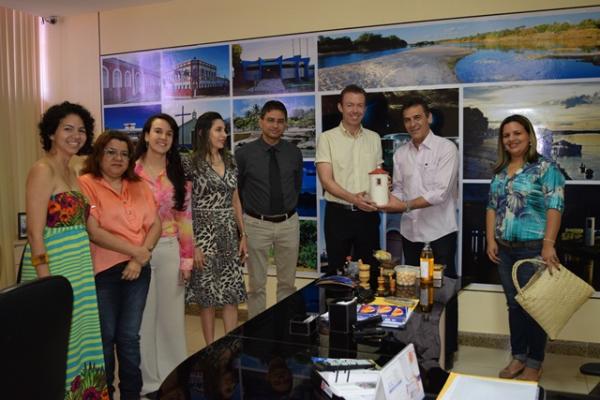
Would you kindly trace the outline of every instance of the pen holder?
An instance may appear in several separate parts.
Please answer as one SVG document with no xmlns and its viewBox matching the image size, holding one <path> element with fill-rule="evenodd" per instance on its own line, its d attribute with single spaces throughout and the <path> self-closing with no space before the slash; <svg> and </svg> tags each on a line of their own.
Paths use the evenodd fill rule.
<svg viewBox="0 0 600 400">
<path fill-rule="evenodd" d="M 290 335 L 311 336 L 316 332 L 317 328 L 316 326 L 318 314 L 308 313 L 308 314 L 297 316 L 290 320 L 289 329 Z"/>
<path fill-rule="evenodd" d="M 355 324 L 357 317 L 357 308 L 356 299 L 348 302 L 335 303 L 329 304 L 329 313 L 330 331 L 340 333 L 351 333 L 353 324 Z"/>
</svg>

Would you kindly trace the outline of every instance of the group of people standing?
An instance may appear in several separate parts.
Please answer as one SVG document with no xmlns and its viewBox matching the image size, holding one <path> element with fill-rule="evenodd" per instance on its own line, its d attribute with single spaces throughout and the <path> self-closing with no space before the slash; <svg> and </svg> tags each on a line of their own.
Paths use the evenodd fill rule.
<svg viewBox="0 0 600 400">
<path fill-rule="evenodd" d="M 374 250 L 379 248 L 379 211 L 402 214 L 400 229 L 404 263 L 418 266 L 421 251 L 426 242 L 431 245 L 436 262 L 446 265 L 445 276 L 458 277 L 455 263 L 457 241 L 458 149 L 454 143 L 431 132 L 433 114 L 427 101 L 421 97 L 410 97 L 403 103 L 401 111 L 405 128 L 411 139 L 394 152 L 392 188 L 388 204 L 379 207 L 368 196 L 369 184 L 368 173 L 383 163 L 380 135 L 361 126 L 367 105 L 367 95 L 362 88 L 351 84 L 342 91 L 337 105 L 342 118 L 339 126 L 322 133 L 317 144 L 316 162 L 318 175 L 325 192 L 326 205 L 324 229 L 328 259 L 327 274 L 335 274 L 342 269 L 346 256 L 351 255 L 371 265 L 371 288 L 376 288 L 376 262 L 373 257 Z M 498 158 L 491 183 L 486 215 L 487 255 L 498 267 L 500 279 L 507 299 L 512 360 L 498 375 L 504 379 L 540 380 L 547 336 L 541 327 L 522 308 L 515 300 L 516 290 L 511 277 L 513 263 L 524 258 L 541 257 L 551 271 L 560 265 L 555 246 L 564 204 L 565 177 L 555 163 L 538 154 L 535 131 L 531 122 L 523 115 L 511 115 L 500 124 L 498 139 Z M 525 264 L 518 271 L 519 282 L 522 287 L 537 270 L 533 264 Z"/>
<path fill-rule="evenodd" d="M 73 287 L 74 305 L 66 375 L 66 398 L 82 398 L 84 393 L 113 398 L 116 353 L 119 366 L 120 399 L 139 399 L 141 393 L 152 395 L 166 377 L 186 356 L 184 304 L 199 304 L 203 335 L 207 344 L 214 342 L 215 309 L 220 306 L 226 333 L 237 327 L 239 303 L 247 301 L 250 318 L 266 309 L 266 278 L 271 256 L 277 272 L 277 302 L 293 292 L 299 245 L 299 222 L 296 208 L 302 184 L 303 166 L 301 150 L 282 138 L 289 118 L 283 102 L 267 101 L 259 117 L 260 138 L 238 149 L 233 156 L 226 147 L 228 138 L 223 116 L 211 111 L 198 117 L 193 136 L 193 153 L 181 155 L 178 148 L 178 127 L 171 115 L 159 114 L 149 117 L 135 146 L 127 134 L 108 130 L 93 141 L 94 119 L 84 107 L 67 102 L 48 108 L 39 125 L 41 141 L 46 154 L 32 166 L 27 181 L 28 238 L 22 271 L 23 281 L 51 275 L 65 275 Z M 431 132 L 432 112 L 424 98 L 411 98 L 402 107 L 403 122 L 411 140 L 396 151 L 389 204 L 379 207 L 368 197 L 369 173 L 383 163 L 380 135 L 361 126 L 368 96 L 362 88 L 351 84 L 341 92 L 338 107 L 341 117 L 340 125 L 319 135 L 315 163 L 326 201 L 324 232 L 328 257 L 327 274 L 337 274 L 349 254 L 375 267 L 373 251 L 380 247 L 379 212 L 402 213 L 401 233 L 405 263 L 416 265 L 425 242 L 430 242 L 436 261 L 447 265 L 445 274 L 456 277 L 458 149 L 454 143 Z M 486 222 L 488 256 L 498 265 L 508 304 L 513 360 L 499 375 L 510 378 L 539 379 L 546 340 L 544 332 L 517 304 L 509 270 L 516 259 L 539 255 L 554 269 L 559 263 L 554 246 L 564 205 L 564 178 L 556 165 L 537 154 L 534 128 L 526 117 L 513 115 L 501 123 L 498 144 L 499 159 L 491 185 Z M 74 155 L 88 155 L 80 176 L 69 162 Z M 533 267 L 520 269 L 519 280 L 524 282 L 535 272 Z M 242 265 L 246 263 L 249 274 L 248 291 L 243 278 Z M 371 288 L 376 288 L 376 269 L 371 274 Z"/>
<path fill-rule="evenodd" d="M 65 398 L 113 398 L 116 358 L 118 362 L 120 399 L 153 398 L 162 381 L 187 355 L 183 310 L 186 303 L 199 305 L 204 338 L 207 345 L 214 341 L 215 307 L 222 307 L 225 333 L 237 326 L 237 306 L 248 298 L 250 316 L 265 310 L 266 265 L 270 246 L 274 247 L 279 279 L 278 301 L 293 292 L 299 240 L 298 219 L 295 209 L 302 181 L 302 156 L 296 147 L 281 140 L 287 121 L 287 112 L 283 103 L 272 101 L 265 104 L 260 119 L 262 136 L 233 158 L 226 145 L 228 138 L 223 118 L 217 113 L 207 112 L 199 117 L 195 127 L 192 154 L 181 155 L 178 146 L 178 125 L 168 114 L 155 114 L 147 120 L 135 145 L 127 134 L 117 131 L 106 131 L 93 140 L 94 120 L 89 111 L 77 104 L 67 102 L 49 107 L 39 125 L 41 141 L 46 154 L 31 167 L 27 180 L 26 197 L 29 242 L 26 247 L 21 272 L 22 281 L 50 275 L 62 275 L 70 281 L 74 296 L 66 375 Z M 80 175 L 70 163 L 74 155 L 88 155 Z M 244 261 L 248 266 L 250 281 L 248 293 L 244 282 L 242 268 Z"/>
</svg>

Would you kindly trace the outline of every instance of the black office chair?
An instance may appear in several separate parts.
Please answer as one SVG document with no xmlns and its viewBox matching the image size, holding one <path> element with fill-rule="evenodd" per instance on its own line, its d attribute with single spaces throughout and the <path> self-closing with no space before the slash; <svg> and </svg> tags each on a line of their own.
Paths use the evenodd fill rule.
<svg viewBox="0 0 600 400">
<path fill-rule="evenodd" d="M 580 366 L 580 372 L 585 375 L 589 375 L 600 376 L 600 363 L 594 362 L 596 363 L 587 363 Z M 600 396 L 600 384 L 599 384 L 588 394 L 593 395 Z"/>
<path fill-rule="evenodd" d="M 0 397 L 8 399 L 38 400 L 43 399 L 60 400 L 64 399 L 68 345 L 72 312 L 73 295 L 71 285 L 65 277 L 53 276 L 9 287 L 0 291 Z"/>
</svg>

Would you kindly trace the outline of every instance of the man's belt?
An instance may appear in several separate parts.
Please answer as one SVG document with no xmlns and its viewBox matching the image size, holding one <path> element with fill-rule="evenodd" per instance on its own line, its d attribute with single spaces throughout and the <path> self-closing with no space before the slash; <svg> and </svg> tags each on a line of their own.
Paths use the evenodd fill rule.
<svg viewBox="0 0 600 400">
<path fill-rule="evenodd" d="M 267 215 L 257 214 L 250 211 L 245 210 L 244 212 L 249 216 L 258 219 L 265 221 L 276 223 L 282 222 L 288 219 L 293 216 L 296 212 L 296 210 L 295 209 L 290 211 L 283 214 L 271 215 Z"/>
</svg>

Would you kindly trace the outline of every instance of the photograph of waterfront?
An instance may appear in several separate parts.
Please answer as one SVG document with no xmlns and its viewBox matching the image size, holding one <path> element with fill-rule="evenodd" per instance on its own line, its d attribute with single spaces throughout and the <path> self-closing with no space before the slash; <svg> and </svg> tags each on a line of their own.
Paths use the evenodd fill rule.
<svg viewBox="0 0 600 400">
<path fill-rule="evenodd" d="M 492 166 L 497 159 L 497 149 L 498 127 L 503 119 L 512 114 L 523 114 L 531 120 L 535 127 L 538 144 L 537 149 L 540 154 L 557 162 L 568 180 L 600 180 L 600 81 L 575 83 L 538 84 L 515 86 L 465 87 L 463 103 L 464 137 L 464 179 L 492 179 Z"/>
<path fill-rule="evenodd" d="M 304 158 L 314 158 L 315 152 L 315 100 L 314 96 L 288 96 L 290 97 L 268 98 L 234 99 L 233 104 L 233 131 L 234 145 L 236 149 L 251 141 L 258 139 L 261 135 L 261 131 L 258 123 L 260 116 L 260 111 L 265 102 L 269 100 L 279 100 L 285 104 L 288 114 L 288 124 L 287 128 L 283 134 L 283 139 L 294 143 L 302 152 Z"/>
<path fill-rule="evenodd" d="M 559 13 L 555 12 L 474 18 L 463 20 L 402 25 L 391 28 L 349 31 L 320 35 L 318 40 L 319 90 L 339 90 L 352 82 L 367 88 L 382 88 L 415 85 L 581 78 L 600 77 L 600 66 L 598 62 L 600 55 L 600 12 L 581 9 Z"/>
<path fill-rule="evenodd" d="M 315 69 L 314 64 L 317 57 L 315 41 L 315 37 L 294 37 L 290 38 L 265 40 L 232 44 L 231 49 L 232 67 L 234 72 L 233 83 L 233 95 L 261 95 L 275 93 L 309 92 L 314 91 L 315 75 Z"/>
</svg>

